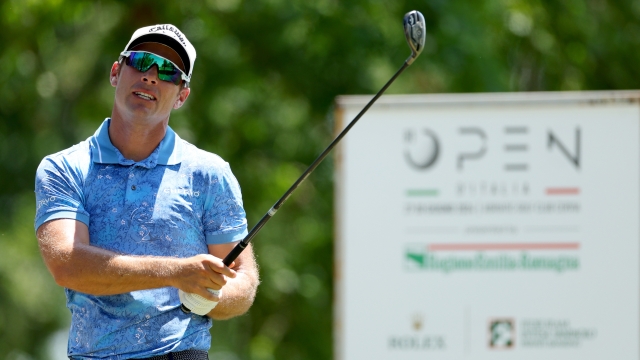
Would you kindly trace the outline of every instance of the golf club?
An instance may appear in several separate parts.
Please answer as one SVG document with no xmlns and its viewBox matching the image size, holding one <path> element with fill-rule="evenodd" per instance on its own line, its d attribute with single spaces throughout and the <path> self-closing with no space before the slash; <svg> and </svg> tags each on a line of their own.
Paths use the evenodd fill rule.
<svg viewBox="0 0 640 360">
<path fill-rule="evenodd" d="M 405 36 L 411 50 L 411 55 L 406 60 L 402 66 L 357 115 L 340 133 L 331 143 L 316 159 L 250 231 L 245 238 L 236 245 L 228 255 L 224 258 L 223 262 L 227 267 L 236 259 L 249 244 L 261 229 L 273 216 L 289 197 L 298 187 L 315 169 L 324 159 L 328 154 L 373 104 L 386 90 L 405 69 L 410 66 L 423 50 L 425 41 L 425 23 L 424 16 L 418 11 L 414 10 L 406 14 L 403 19 L 404 30 Z M 188 314 L 190 311 L 183 303 L 181 309 Z"/>
</svg>

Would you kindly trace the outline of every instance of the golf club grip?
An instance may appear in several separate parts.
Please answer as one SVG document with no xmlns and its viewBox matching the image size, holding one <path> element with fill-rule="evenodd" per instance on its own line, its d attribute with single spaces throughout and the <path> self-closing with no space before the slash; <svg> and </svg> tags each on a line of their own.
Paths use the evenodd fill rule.
<svg viewBox="0 0 640 360">
<path fill-rule="evenodd" d="M 241 242 L 236 245 L 223 260 L 223 262 L 227 267 L 231 265 L 235 259 L 239 256 L 246 247 L 245 243 L 241 241 Z"/>
<path fill-rule="evenodd" d="M 258 232 L 272 217 L 282 205 L 297 188 L 324 159 L 328 154 L 364 114 L 395 80 L 412 62 L 405 61 L 398 71 L 392 77 L 378 92 L 357 115 L 340 133 L 303 173 L 283 195 L 267 213 L 261 219 L 251 230 L 245 238 L 233 248 L 231 252 L 224 258 L 223 263 L 228 266 L 241 254 Z"/>
<path fill-rule="evenodd" d="M 275 213 L 277 210 L 276 208 L 272 207 L 260 220 L 249 232 L 242 241 L 237 244 L 227 256 L 223 259 L 223 263 L 228 266 L 240 255 L 259 231 Z"/>
</svg>

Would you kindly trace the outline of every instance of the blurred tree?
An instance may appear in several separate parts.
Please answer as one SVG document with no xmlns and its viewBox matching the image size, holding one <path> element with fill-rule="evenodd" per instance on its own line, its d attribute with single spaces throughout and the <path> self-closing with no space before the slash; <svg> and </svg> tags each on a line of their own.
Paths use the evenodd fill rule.
<svg viewBox="0 0 640 360">
<path fill-rule="evenodd" d="M 242 185 L 250 225 L 255 223 L 332 139 L 332 102 L 338 94 L 374 94 L 405 60 L 410 51 L 404 42 L 401 20 L 404 13 L 415 8 L 426 16 L 428 34 L 425 52 L 389 89 L 389 93 L 618 89 L 637 88 L 639 52 L 634 48 L 640 41 L 640 3 L 636 1 L 574 0 L 508 0 L 469 2 L 432 1 L 330 0 L 219 0 L 170 2 L 140 1 L 3 0 L 0 5 L 0 197 L 0 352 L 10 358 L 46 358 L 43 347 L 49 335 L 69 322 L 62 289 L 55 285 L 40 259 L 32 226 L 34 211 L 33 182 L 35 169 L 43 156 L 64 149 L 90 136 L 111 110 L 113 91 L 108 82 L 108 70 L 136 28 L 156 23 L 174 23 L 186 33 L 198 51 L 191 96 L 185 107 L 173 113 L 170 124 L 186 140 L 226 158 Z M 330 158 L 305 183 L 262 232 L 255 244 L 263 280 L 256 303 L 249 314 L 235 320 L 214 323 L 212 352 L 225 359 L 326 359 L 332 357 L 332 167 Z"/>
</svg>

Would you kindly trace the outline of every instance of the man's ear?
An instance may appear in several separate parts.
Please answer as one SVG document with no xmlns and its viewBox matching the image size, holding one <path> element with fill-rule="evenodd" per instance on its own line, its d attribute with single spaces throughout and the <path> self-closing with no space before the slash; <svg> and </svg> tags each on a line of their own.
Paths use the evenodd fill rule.
<svg viewBox="0 0 640 360">
<path fill-rule="evenodd" d="M 110 73 L 110 82 L 113 87 L 115 87 L 117 86 L 119 71 L 119 67 L 120 65 L 118 61 L 116 61 L 112 66 Z"/>
<path fill-rule="evenodd" d="M 176 100 L 174 104 L 173 108 L 176 109 L 180 108 L 184 103 L 188 97 L 190 93 L 190 88 L 186 87 L 183 87 L 180 91 Z"/>
</svg>

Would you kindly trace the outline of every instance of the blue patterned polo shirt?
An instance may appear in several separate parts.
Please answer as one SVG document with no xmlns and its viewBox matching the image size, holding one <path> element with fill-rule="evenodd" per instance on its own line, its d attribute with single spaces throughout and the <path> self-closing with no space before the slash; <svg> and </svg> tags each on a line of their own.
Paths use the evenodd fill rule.
<svg viewBox="0 0 640 360">
<path fill-rule="evenodd" d="M 88 225 L 91 245 L 123 254 L 179 257 L 184 258 L 208 252 L 207 244 L 219 244 L 241 240 L 248 233 L 239 185 L 226 162 L 216 155 L 201 150 L 183 140 L 170 128 L 157 148 L 147 159 L 137 162 L 127 159 L 112 145 L 108 133 L 110 119 L 106 119 L 92 137 L 68 149 L 44 158 L 37 170 L 35 191 L 37 205 L 35 228 L 47 221 L 60 218 L 75 219 Z M 94 358 L 117 359 L 140 358 L 189 349 L 209 350 L 211 319 L 182 312 L 179 307 L 178 289 L 166 287 L 107 296 L 95 296 L 65 288 L 67 304 L 72 316 L 67 355 L 77 359 Z"/>
</svg>

